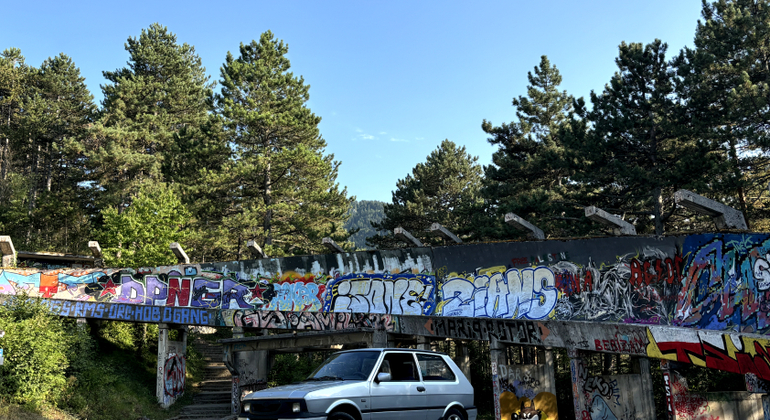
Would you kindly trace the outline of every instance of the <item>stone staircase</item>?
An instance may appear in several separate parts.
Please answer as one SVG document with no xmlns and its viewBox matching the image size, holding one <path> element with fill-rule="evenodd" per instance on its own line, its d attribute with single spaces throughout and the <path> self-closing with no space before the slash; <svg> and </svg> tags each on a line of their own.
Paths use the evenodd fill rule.
<svg viewBox="0 0 770 420">
<path fill-rule="evenodd" d="M 171 420 L 218 420 L 235 417 L 231 413 L 231 375 L 223 362 L 222 345 L 211 343 L 196 338 L 191 345 L 202 355 L 207 362 L 204 373 L 203 381 L 194 385 L 197 392 L 193 397 L 193 404 L 184 407 L 178 416 Z"/>
</svg>

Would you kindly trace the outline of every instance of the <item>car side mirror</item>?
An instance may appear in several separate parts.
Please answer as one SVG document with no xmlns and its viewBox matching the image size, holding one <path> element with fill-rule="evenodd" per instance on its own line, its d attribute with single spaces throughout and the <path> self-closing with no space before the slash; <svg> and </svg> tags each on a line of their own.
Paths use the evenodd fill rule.
<svg viewBox="0 0 770 420">
<path fill-rule="evenodd" d="M 379 372 L 375 378 L 375 382 L 377 383 L 390 381 L 392 380 L 391 375 L 390 373 Z"/>
</svg>

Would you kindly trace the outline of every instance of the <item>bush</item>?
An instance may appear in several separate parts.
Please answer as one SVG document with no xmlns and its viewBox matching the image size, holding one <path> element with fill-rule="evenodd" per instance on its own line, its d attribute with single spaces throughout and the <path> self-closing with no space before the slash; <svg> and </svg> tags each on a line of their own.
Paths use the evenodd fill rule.
<svg viewBox="0 0 770 420">
<path fill-rule="evenodd" d="M 59 399 L 67 384 L 65 372 L 69 365 L 68 353 L 77 333 L 72 325 L 52 314 L 44 301 L 21 294 L 20 295 L 0 297 L 0 330 L 5 331 L 4 337 L 0 339 L 0 348 L 4 348 L 4 365 L 0 367 L 0 398 L 15 403 L 37 408 Z"/>
</svg>

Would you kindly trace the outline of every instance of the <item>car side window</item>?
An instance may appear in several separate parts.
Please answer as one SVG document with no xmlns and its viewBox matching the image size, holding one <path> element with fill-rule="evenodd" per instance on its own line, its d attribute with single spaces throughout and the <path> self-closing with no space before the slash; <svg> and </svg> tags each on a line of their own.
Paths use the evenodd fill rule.
<svg viewBox="0 0 770 420">
<path fill-rule="evenodd" d="M 419 381 L 418 372 L 412 354 L 406 353 L 387 353 L 384 358 L 379 370 L 378 373 L 391 373 L 391 381 Z"/>
<path fill-rule="evenodd" d="M 417 353 L 417 357 L 422 375 L 424 381 L 454 381 L 456 378 L 454 373 L 441 356 L 426 354 Z"/>
</svg>

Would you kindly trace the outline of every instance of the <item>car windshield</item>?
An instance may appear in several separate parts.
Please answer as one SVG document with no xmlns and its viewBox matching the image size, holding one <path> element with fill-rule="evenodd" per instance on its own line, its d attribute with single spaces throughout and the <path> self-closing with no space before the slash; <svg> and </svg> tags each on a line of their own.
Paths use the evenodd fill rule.
<svg viewBox="0 0 770 420">
<path fill-rule="evenodd" d="M 336 353 L 331 356 L 311 374 L 310 374 L 306 380 L 311 381 L 340 380 L 364 380 L 368 378 L 375 365 L 380 353 L 379 351 L 356 351 L 354 352 Z"/>
</svg>

